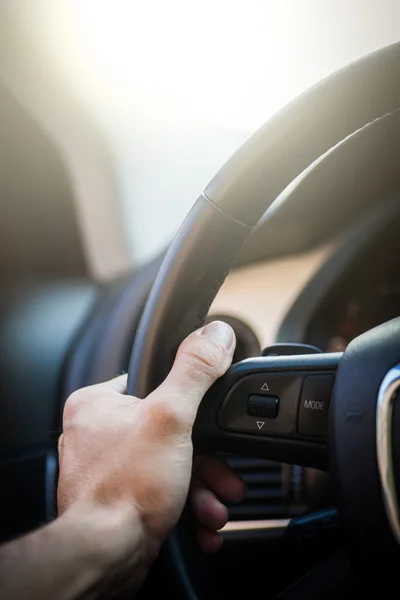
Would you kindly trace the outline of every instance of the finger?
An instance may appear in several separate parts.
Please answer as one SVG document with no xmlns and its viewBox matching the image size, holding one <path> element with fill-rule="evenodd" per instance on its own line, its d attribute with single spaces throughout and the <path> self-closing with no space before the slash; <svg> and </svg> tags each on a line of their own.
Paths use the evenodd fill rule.
<svg viewBox="0 0 400 600">
<path fill-rule="evenodd" d="M 203 455 L 195 458 L 194 462 L 193 473 L 194 477 L 202 481 L 205 486 L 211 490 L 217 497 L 226 502 L 237 503 L 243 501 L 246 493 L 246 485 L 242 478 L 238 476 L 226 462 L 216 457 L 207 455 Z"/>
<path fill-rule="evenodd" d="M 213 492 L 202 485 L 200 483 L 193 485 L 190 494 L 190 502 L 195 517 L 199 524 L 211 530 L 218 530 L 225 526 L 228 520 L 228 512 L 226 507 L 218 500 Z"/>
<path fill-rule="evenodd" d="M 226 323 L 219 321 L 215 321 L 194 332 L 184 340 L 178 350 L 174 364 L 167 378 L 155 392 L 148 398 L 155 402 L 161 402 L 164 407 L 169 404 L 170 408 L 177 409 L 181 417 L 192 424 L 196 415 L 198 407 L 205 393 L 217 379 L 223 375 L 231 364 L 235 346 L 235 336 L 231 327 Z"/>
<path fill-rule="evenodd" d="M 200 546 L 206 554 L 214 554 L 220 550 L 222 546 L 222 539 L 218 533 L 201 526 L 197 526 L 196 529 L 196 536 Z"/>
</svg>

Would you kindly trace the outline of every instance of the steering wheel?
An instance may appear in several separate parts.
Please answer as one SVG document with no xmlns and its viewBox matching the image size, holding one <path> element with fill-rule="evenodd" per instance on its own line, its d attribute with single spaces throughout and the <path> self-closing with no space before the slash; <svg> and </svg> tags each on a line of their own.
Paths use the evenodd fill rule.
<svg viewBox="0 0 400 600">
<path fill-rule="evenodd" d="M 399 561 L 400 524 L 396 492 L 396 466 L 400 465 L 400 446 L 392 434 L 400 413 L 396 408 L 396 393 L 400 386 L 400 319 L 395 319 L 364 334 L 352 341 L 344 353 L 254 358 L 237 363 L 212 387 L 201 404 L 193 432 L 195 451 L 243 453 L 332 471 L 338 496 L 338 506 L 356 562 L 371 580 L 377 576 L 394 579 Z M 256 132 L 220 170 L 194 205 L 171 245 L 157 276 L 143 313 L 131 357 L 128 380 L 128 393 L 144 398 L 161 382 L 168 372 L 179 344 L 191 332 L 203 323 L 210 305 L 252 229 L 274 200 L 296 176 L 331 148 L 360 129 L 378 125 L 380 120 L 400 119 L 400 46 L 399 42 L 367 56 L 329 77 L 293 101 Z M 212 592 L 199 589 L 199 581 L 206 577 L 193 545 L 185 544 L 182 537 L 189 532 L 181 522 L 166 545 L 170 560 L 185 598 L 212 598 Z"/>
</svg>

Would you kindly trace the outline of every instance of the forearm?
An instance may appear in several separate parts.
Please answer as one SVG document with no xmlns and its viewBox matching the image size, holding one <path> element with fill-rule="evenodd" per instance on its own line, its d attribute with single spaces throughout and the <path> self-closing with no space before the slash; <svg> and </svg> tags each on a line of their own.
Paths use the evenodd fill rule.
<svg viewBox="0 0 400 600">
<path fill-rule="evenodd" d="M 149 538 L 143 534 L 142 524 L 135 518 L 133 511 L 102 508 L 74 507 L 50 524 L 37 531 L 10 543 L 0 548 L 0 597 L 4 600 L 51 600 L 55 598 L 62 600 L 113 598 L 116 592 L 125 589 L 134 590 L 138 588 L 147 574 L 148 569 L 158 550 L 155 546 L 149 548 Z"/>
</svg>

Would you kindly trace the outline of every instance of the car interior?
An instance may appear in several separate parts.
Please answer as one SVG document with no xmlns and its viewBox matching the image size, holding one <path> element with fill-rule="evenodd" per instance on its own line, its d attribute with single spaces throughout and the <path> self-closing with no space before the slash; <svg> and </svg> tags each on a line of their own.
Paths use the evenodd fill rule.
<svg viewBox="0 0 400 600">
<path fill-rule="evenodd" d="M 0 271 L 2 280 L 0 303 L 0 542 L 5 542 L 38 527 L 56 517 L 57 449 L 64 403 L 72 391 L 128 372 L 128 393 L 145 398 L 166 376 L 180 341 L 204 322 L 223 319 L 234 328 L 237 344 L 232 368 L 205 394 L 193 431 L 194 452 L 221 454 L 248 484 L 244 503 L 229 506 L 229 522 L 220 532 L 225 544 L 217 556 L 205 557 L 196 544 L 189 507 L 165 546 L 139 596 L 191 599 L 235 598 L 244 593 L 265 598 L 363 598 L 375 588 L 384 593 L 395 588 L 400 554 L 400 520 L 397 493 L 400 483 L 400 411 L 396 403 L 400 382 L 400 41 L 369 53 L 315 84 L 276 113 L 231 156 L 200 194 L 172 241 L 157 255 L 110 278 L 95 277 L 88 258 L 89 241 L 82 236 L 82 217 L 76 204 L 87 182 L 72 178 L 70 156 L 10 85 L 3 59 L 0 64 L 0 189 L 2 206 Z M 101 190 L 108 157 L 96 130 L 92 131 L 102 169 L 92 177 L 93 165 L 87 165 L 87 179 Z M 23 32 L 14 32 L 3 18 L 1 51 L 19 46 L 22 58 L 27 52 Z M 105 229 L 99 233 L 106 258 L 117 218 L 105 212 L 98 219 L 110 224 L 110 240 Z M 70 104 L 65 129 L 85 130 L 78 109 Z M 37 99 L 32 87 L 33 104 L 47 95 L 39 74 Z M 82 142 L 81 163 L 89 151 Z M 61 87 L 57 102 L 64 103 Z"/>
</svg>

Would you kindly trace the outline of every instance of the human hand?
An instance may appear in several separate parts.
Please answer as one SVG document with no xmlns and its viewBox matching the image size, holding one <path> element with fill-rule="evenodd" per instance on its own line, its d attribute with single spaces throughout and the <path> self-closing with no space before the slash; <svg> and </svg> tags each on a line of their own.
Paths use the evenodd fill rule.
<svg viewBox="0 0 400 600">
<path fill-rule="evenodd" d="M 190 335 L 180 346 L 173 368 L 164 382 L 144 400 L 125 395 L 126 376 L 77 391 L 68 400 L 64 408 L 63 434 L 59 442 L 60 471 L 58 491 L 58 504 L 60 513 L 81 510 L 90 512 L 107 509 L 109 515 L 121 515 L 127 551 L 130 539 L 138 541 L 148 550 L 148 562 L 153 559 L 163 541 L 179 519 L 188 493 L 192 471 L 192 449 L 191 433 L 198 407 L 204 394 L 218 377 L 222 376 L 231 364 L 235 343 L 234 333 L 226 323 L 214 322 Z M 199 542 L 205 552 L 214 552 L 219 549 L 221 542 L 217 532 L 227 521 L 227 511 L 221 501 L 241 501 L 245 490 L 244 483 L 219 459 L 204 456 L 196 458 L 193 470 L 190 499 L 198 523 L 197 532 Z"/>
</svg>

